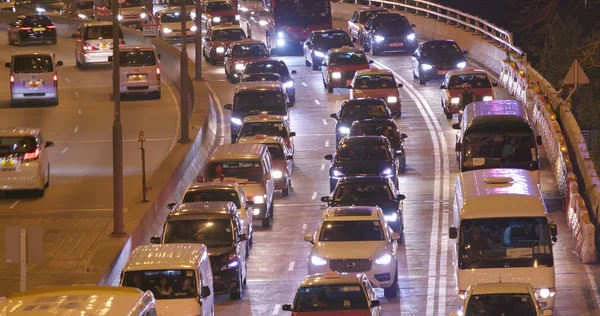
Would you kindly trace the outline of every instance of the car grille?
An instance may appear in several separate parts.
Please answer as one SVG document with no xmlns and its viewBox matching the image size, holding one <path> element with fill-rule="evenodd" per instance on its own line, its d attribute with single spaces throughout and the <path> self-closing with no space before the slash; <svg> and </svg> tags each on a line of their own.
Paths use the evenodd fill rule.
<svg viewBox="0 0 600 316">
<path fill-rule="evenodd" d="M 43 96 L 45 96 L 46 93 L 24 93 L 24 96 L 27 97 Z"/>
<path fill-rule="evenodd" d="M 362 272 L 366 272 L 371 270 L 371 266 L 372 264 L 371 259 L 331 259 L 329 265 L 331 270 L 339 272 L 353 272 L 351 273 L 358 272 L 356 273 Z"/>
</svg>

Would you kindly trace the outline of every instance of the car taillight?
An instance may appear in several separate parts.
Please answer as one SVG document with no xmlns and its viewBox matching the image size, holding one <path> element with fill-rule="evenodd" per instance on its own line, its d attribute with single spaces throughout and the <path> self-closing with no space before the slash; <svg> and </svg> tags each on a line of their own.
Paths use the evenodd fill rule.
<svg viewBox="0 0 600 316">
<path fill-rule="evenodd" d="M 14 88 L 14 84 L 15 78 L 12 74 L 10 77 L 10 88 L 12 89 Z"/>
<path fill-rule="evenodd" d="M 36 149 L 34 152 L 30 152 L 26 153 L 25 154 L 23 158 L 23 162 L 34 160 L 38 159 L 40 154 L 40 150 L 41 149 L 37 148 Z"/>
<path fill-rule="evenodd" d="M 30 30 L 33 28 L 31 27 L 20 27 L 20 30 Z"/>
<path fill-rule="evenodd" d="M 46 26 L 46 28 L 51 29 L 55 29 L 55 25 L 48 25 L 50 26 Z"/>
<path fill-rule="evenodd" d="M 53 78 L 54 82 L 54 87 L 58 87 L 58 79 L 57 74 L 54 74 Z"/>
<path fill-rule="evenodd" d="M 157 79 L 159 82 L 160 80 L 160 68 L 157 67 L 156 69 Z"/>
<path fill-rule="evenodd" d="M 86 51 L 98 50 L 96 49 L 98 48 L 89 44 L 84 44 L 83 46 L 83 50 Z"/>
</svg>

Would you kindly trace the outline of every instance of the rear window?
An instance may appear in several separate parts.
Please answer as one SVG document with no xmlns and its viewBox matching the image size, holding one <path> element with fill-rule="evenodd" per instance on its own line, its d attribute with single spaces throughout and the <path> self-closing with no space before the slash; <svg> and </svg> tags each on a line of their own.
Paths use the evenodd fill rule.
<svg viewBox="0 0 600 316">
<path fill-rule="evenodd" d="M 4 155 L 16 153 L 22 153 L 33 152 L 37 147 L 37 143 L 35 137 L 24 137 L 16 136 L 14 137 L 0 137 L 0 155 Z"/>
<path fill-rule="evenodd" d="M 196 191 L 189 191 L 185 194 L 183 199 L 183 203 L 202 202 L 233 202 L 239 210 L 240 206 L 241 207 L 239 198 L 237 192 L 234 190 L 200 190 Z"/>
<path fill-rule="evenodd" d="M 217 30 L 213 31 L 212 38 L 213 41 L 230 41 L 241 40 L 247 37 L 242 29 L 225 29 L 223 30 Z"/>
<path fill-rule="evenodd" d="M 263 44 L 245 44 L 241 45 L 237 45 L 232 48 L 232 57 L 236 58 L 253 57 L 259 57 L 263 56 L 268 57 L 268 52 L 266 46 Z"/>
<path fill-rule="evenodd" d="M 233 6 L 228 2 L 222 1 L 224 2 L 211 2 L 207 3 L 206 8 L 206 12 L 212 13 L 211 12 L 227 11 L 231 11 L 235 10 Z"/>
<path fill-rule="evenodd" d="M 113 39 L 113 30 L 111 25 L 108 25 L 104 26 L 92 26 L 87 28 L 85 34 L 84 39 L 96 40 L 97 39 Z M 119 31 L 120 35 L 120 38 L 123 38 L 123 35 L 120 29 Z"/>
<path fill-rule="evenodd" d="M 355 65 L 367 64 L 368 60 L 363 52 L 346 52 L 344 53 L 340 53 L 332 54 L 330 57 L 329 65 L 332 66 Z"/>
<path fill-rule="evenodd" d="M 32 56 L 15 56 L 13 59 L 13 73 L 46 73 L 54 71 L 52 59 L 50 56 L 38 55 Z"/>
<path fill-rule="evenodd" d="M 24 26 L 35 26 L 37 25 L 46 26 L 53 25 L 51 21 L 48 17 L 44 16 L 32 16 L 28 17 L 24 17 L 22 24 Z"/>
<path fill-rule="evenodd" d="M 156 65 L 156 60 L 155 55 L 153 51 L 132 51 L 128 52 L 119 52 L 120 63 L 121 67 L 133 67 L 152 66 Z"/>
</svg>

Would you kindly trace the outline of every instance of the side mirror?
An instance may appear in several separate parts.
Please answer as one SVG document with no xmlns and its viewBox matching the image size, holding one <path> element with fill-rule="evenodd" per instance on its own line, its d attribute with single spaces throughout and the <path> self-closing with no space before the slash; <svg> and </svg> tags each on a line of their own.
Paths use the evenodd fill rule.
<svg viewBox="0 0 600 316">
<path fill-rule="evenodd" d="M 322 198 L 321 196 L 321 202 L 323 202 L 327 203 L 331 202 L 331 197 L 327 196 L 323 196 Z"/>
<path fill-rule="evenodd" d="M 285 159 L 289 160 L 293 160 L 293 156 L 291 155 L 289 155 L 285 157 L 287 158 Z"/>
<path fill-rule="evenodd" d="M 61 61 L 57 61 L 56 65 L 59 66 L 63 66 L 63 62 Z"/>
<path fill-rule="evenodd" d="M 536 141 L 537 145 L 542 145 L 542 138 L 539 134 L 537 137 L 536 135 Z"/>
<path fill-rule="evenodd" d="M 549 227 L 551 231 L 551 235 L 552 237 L 556 237 L 558 233 L 556 224 L 552 222 L 549 225 Z"/>
<path fill-rule="evenodd" d="M 289 135 L 289 137 L 295 137 L 296 135 L 296 133 L 294 132 L 290 132 Z"/>
<path fill-rule="evenodd" d="M 200 297 L 203 298 L 209 297 L 211 295 L 210 288 L 207 286 L 203 286 L 201 289 Z"/>
<path fill-rule="evenodd" d="M 391 111 L 391 113 L 393 117 L 397 117 L 401 116 L 401 111 Z"/>
<path fill-rule="evenodd" d="M 460 128 L 460 123 L 454 123 L 453 125 L 452 123 L 452 128 L 456 130 L 460 130 L 461 126 Z"/>
<path fill-rule="evenodd" d="M 12 63 L 9 62 L 5 63 L 5 67 L 8 68 L 12 67 L 11 66 L 11 64 Z"/>
<path fill-rule="evenodd" d="M 391 235 L 391 239 L 394 240 L 399 240 L 400 238 L 400 234 L 396 232 L 393 232 Z"/>
<path fill-rule="evenodd" d="M 468 54 L 468 51 L 467 50 L 463 50 L 463 54 Z"/>
<path fill-rule="evenodd" d="M 369 60 L 368 62 L 369 64 L 373 64 L 375 62 L 373 60 Z"/>
<path fill-rule="evenodd" d="M 225 104 L 224 107 L 224 109 L 228 110 L 232 110 L 233 106 L 232 104 Z"/>
<path fill-rule="evenodd" d="M 415 51 L 412 55 L 414 57 L 418 57 L 418 55 Z"/>
<path fill-rule="evenodd" d="M 498 85 L 498 83 L 497 82 L 493 82 L 492 85 L 493 87 L 497 87 Z"/>
<path fill-rule="evenodd" d="M 399 194 L 398 196 L 398 200 L 401 201 L 405 200 L 406 198 L 407 197 L 403 194 Z"/>
<path fill-rule="evenodd" d="M 304 240 L 312 244 L 314 244 L 314 235 L 312 234 L 305 234 L 304 236 Z"/>
<path fill-rule="evenodd" d="M 150 242 L 153 244 L 160 244 L 160 237 L 158 236 L 153 236 L 150 238 Z"/>
<path fill-rule="evenodd" d="M 403 84 L 402 83 L 398 83 L 397 86 L 399 88 L 403 88 Z"/>
<path fill-rule="evenodd" d="M 285 311 L 292 311 L 292 305 L 290 304 L 285 304 L 283 305 L 282 306 L 282 310 Z"/>
<path fill-rule="evenodd" d="M 443 84 L 440 86 L 440 89 L 447 89 L 447 86 Z"/>
<path fill-rule="evenodd" d="M 297 72 L 296 70 L 292 70 L 291 73 L 292 74 L 294 75 L 298 73 Z"/>
<path fill-rule="evenodd" d="M 245 233 L 241 233 L 243 234 L 239 234 L 238 237 L 238 241 L 244 241 L 248 240 L 248 235 Z"/>
<path fill-rule="evenodd" d="M 403 140 L 404 139 L 408 137 L 407 134 L 403 133 L 402 132 L 400 136 Z"/>
<path fill-rule="evenodd" d="M 113 62 L 113 56 L 108 56 L 108 62 Z"/>
<path fill-rule="evenodd" d="M 71 38 L 76 38 L 77 36 L 77 35 L 73 33 L 71 36 Z"/>
<path fill-rule="evenodd" d="M 52 147 L 54 146 L 54 142 L 52 141 L 46 141 L 45 144 L 45 148 Z"/>
<path fill-rule="evenodd" d="M 337 119 L 337 114 L 336 113 L 332 113 L 331 115 L 330 113 L 330 117 L 336 119 Z M 7 67 L 9 67 L 8 65 Z"/>
<path fill-rule="evenodd" d="M 197 176 L 196 181 L 199 183 L 203 183 L 204 181 L 204 177 L 200 175 L 201 176 Z"/>
<path fill-rule="evenodd" d="M 457 152 L 461 152 L 462 150 L 462 144 L 461 142 L 457 142 L 455 146 L 455 151 Z"/>
<path fill-rule="evenodd" d="M 177 203 L 168 203 L 167 206 L 168 209 L 172 210 L 174 208 Z"/>
<path fill-rule="evenodd" d="M 351 85 L 347 85 L 346 88 L 349 89 L 353 89 L 353 86 Z"/>
<path fill-rule="evenodd" d="M 204 36 L 204 41 L 208 41 L 206 42 L 210 41 L 210 39 L 207 35 L 205 38 Z"/>
<path fill-rule="evenodd" d="M 312 41 L 306 41 L 305 44 L 310 47 L 313 45 Z"/>
<path fill-rule="evenodd" d="M 379 307 L 381 304 L 379 300 L 373 300 L 370 302 L 370 306 L 371 308 L 375 307 Z"/>
<path fill-rule="evenodd" d="M 333 154 L 328 154 L 324 156 L 324 159 L 327 160 L 331 161 L 333 158 Z"/>
<path fill-rule="evenodd" d="M 456 227 L 450 227 L 449 230 L 449 238 L 452 239 L 456 239 L 458 235 L 458 231 Z"/>
<path fill-rule="evenodd" d="M 255 205 L 253 201 L 251 200 L 247 200 L 246 203 L 246 205 L 251 207 Z"/>
</svg>

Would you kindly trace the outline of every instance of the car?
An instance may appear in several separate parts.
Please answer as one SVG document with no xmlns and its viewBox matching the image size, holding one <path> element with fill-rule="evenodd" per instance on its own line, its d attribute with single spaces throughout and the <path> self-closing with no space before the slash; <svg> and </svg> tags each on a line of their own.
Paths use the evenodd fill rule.
<svg viewBox="0 0 600 316">
<path fill-rule="evenodd" d="M 465 56 L 468 52 L 462 50 L 454 40 L 431 40 L 422 42 L 419 44 L 412 57 L 412 70 L 414 79 L 418 79 L 420 84 L 424 84 L 428 81 L 434 79 L 439 79 L 444 78 L 449 71 L 462 69 L 468 66 L 468 62 Z"/>
<path fill-rule="evenodd" d="M 171 9 L 164 10 L 156 12 L 156 17 L 158 21 L 158 38 L 168 42 L 177 41 L 183 41 L 181 28 L 182 16 L 180 8 L 173 8 Z M 195 33 L 198 29 L 189 12 L 186 12 L 185 22 L 186 26 L 186 42 L 195 40 Z"/>
<path fill-rule="evenodd" d="M 244 75 L 256 73 L 276 73 L 280 75 L 281 79 L 286 91 L 288 98 L 291 103 L 295 103 L 296 98 L 295 95 L 295 83 L 291 75 L 298 73 L 294 70 L 290 71 L 283 60 L 267 59 L 269 60 L 261 60 L 249 61 L 245 66 L 240 75 L 243 77 Z"/>
<path fill-rule="evenodd" d="M 328 93 L 333 93 L 333 88 L 346 88 L 351 83 L 356 71 L 364 69 L 369 69 L 370 65 L 373 61 L 367 59 L 365 54 L 360 49 L 347 46 L 328 50 L 322 62 L 321 73 L 324 87 L 327 89 Z"/>
<path fill-rule="evenodd" d="M 398 233 L 393 232 L 386 222 L 381 208 L 368 206 L 351 206 L 347 207 L 332 207 L 325 210 L 321 221 L 316 232 L 312 234 L 306 234 L 303 239 L 312 245 L 308 259 L 308 274 L 325 273 L 332 271 L 343 273 L 363 273 L 367 275 L 369 281 L 374 287 L 383 288 L 385 297 L 396 297 L 398 290 L 398 272 L 397 241 L 400 237 Z"/>
<path fill-rule="evenodd" d="M 247 277 L 246 251 L 248 238 L 247 234 L 241 232 L 241 220 L 238 215 L 236 206 L 231 202 L 195 202 L 180 204 L 168 214 L 161 236 L 152 236 L 150 242 L 155 243 L 166 244 L 199 243 L 206 245 L 212 268 L 213 278 L 213 287 L 216 294 L 229 293 L 231 299 L 240 299 L 243 295 Z"/>
<path fill-rule="evenodd" d="M 312 31 L 306 40 L 303 45 L 303 52 L 306 66 L 312 66 L 313 71 L 319 69 L 328 50 L 334 48 L 340 48 L 345 46 L 352 47 L 354 46 L 350 38 L 343 29 L 329 29 Z"/>
<path fill-rule="evenodd" d="M 408 137 L 406 133 L 400 133 L 396 124 L 392 119 L 364 119 L 362 120 L 358 120 L 353 122 L 349 132 L 347 136 L 364 136 L 368 135 L 385 136 L 390 142 L 395 153 L 396 157 L 399 161 L 399 166 L 398 173 L 406 173 L 406 158 L 404 146 L 404 139 Z"/>
<path fill-rule="evenodd" d="M 266 81 L 271 81 L 282 82 L 281 76 L 279 74 L 275 73 L 253 73 L 251 74 L 244 74 L 242 77 L 241 82 Z"/>
<path fill-rule="evenodd" d="M 234 6 L 230 0 L 207 0 L 202 2 L 201 6 L 202 8 L 202 20 L 205 21 L 207 31 L 211 27 L 229 22 L 230 23 L 240 25 L 240 16 L 237 9 L 237 6 Z"/>
<path fill-rule="evenodd" d="M 224 64 L 226 76 L 233 84 L 240 80 L 240 73 L 244 68 L 246 63 L 250 61 L 264 59 L 270 59 L 270 54 L 265 44 L 261 41 L 249 38 L 233 42 L 224 55 Z"/>
<path fill-rule="evenodd" d="M 105 64 L 108 62 L 108 58 L 113 55 L 113 29 L 112 22 L 86 22 L 79 25 L 76 33 L 71 36 L 76 39 L 75 46 L 75 56 L 76 66 L 83 70 L 88 69 L 90 65 L 97 64 Z M 120 47 L 125 45 L 124 37 L 121 29 L 119 28 L 120 40 L 119 38 Z"/>
<path fill-rule="evenodd" d="M 131 95 L 152 95 L 157 99 L 161 99 L 161 91 L 159 55 L 156 52 L 154 45 L 128 45 L 119 48 L 120 96 Z M 112 60 L 112 56 L 109 56 L 109 60 Z"/>
<path fill-rule="evenodd" d="M 38 53 L 21 51 L 23 52 L 13 52 L 11 58 L 11 62 L 6 62 L 5 67 L 10 69 L 10 89 L 11 99 L 10 104 L 14 105 L 21 102 L 42 101 L 47 101 L 54 105 L 59 104 L 58 87 L 58 75 L 57 68 L 63 65 L 63 61 L 56 61 L 54 53 Z"/>
<path fill-rule="evenodd" d="M 396 117 L 400 117 L 402 113 L 401 108 L 401 98 L 399 88 L 403 88 L 403 84 L 397 83 L 391 70 L 385 69 L 372 68 L 357 71 L 354 76 L 351 82 L 348 86 L 350 99 L 361 98 L 380 98 L 385 100 L 389 108 L 396 113 Z"/>
<path fill-rule="evenodd" d="M 470 67 L 459 70 L 455 70 L 449 71 L 440 87 L 441 91 L 441 104 L 447 119 L 452 119 L 453 114 L 458 114 L 460 109 L 460 96 L 462 92 L 462 85 L 468 82 L 471 86 L 471 90 L 476 96 L 476 101 L 488 101 L 495 100 L 496 96 L 493 87 L 499 85 L 495 82 L 492 82 L 487 74 L 484 70 L 475 69 Z"/>
<path fill-rule="evenodd" d="M 57 41 L 56 25 L 50 20 L 49 16 L 33 14 L 35 15 L 24 15 L 18 16 L 14 22 L 9 23 L 8 32 L 8 45 L 20 45 L 34 43 L 42 43 L 55 45 Z"/>
<path fill-rule="evenodd" d="M 350 128 L 353 122 L 357 120 L 370 119 L 392 119 L 395 114 L 388 108 L 387 104 L 383 99 L 375 98 L 362 98 L 343 101 L 338 112 L 330 114 L 330 117 L 336 120 L 335 133 L 336 131 L 336 144 L 350 132 Z"/>
<path fill-rule="evenodd" d="M 226 23 L 221 25 L 211 27 L 207 32 L 204 38 L 203 49 L 203 55 L 206 61 L 214 65 L 218 62 L 224 61 L 225 57 L 224 58 L 225 53 L 229 48 L 233 42 L 241 40 L 247 37 L 243 29 L 238 25 L 233 25 L 230 23 Z"/>
<path fill-rule="evenodd" d="M 367 276 L 362 273 L 348 273 L 328 272 L 326 273 L 319 273 L 307 276 L 299 286 L 296 293 L 293 304 L 286 304 L 282 305 L 282 311 L 291 311 L 295 315 L 300 316 L 305 315 L 309 316 L 319 312 L 331 314 L 336 313 L 342 313 L 345 315 L 362 315 L 381 316 L 381 304 L 375 291 L 371 285 Z"/>
<path fill-rule="evenodd" d="M 406 17 L 398 13 L 382 13 L 370 17 L 363 30 L 362 39 L 365 51 L 370 51 L 374 55 L 379 55 L 380 53 L 392 51 L 413 51 L 418 45 L 416 34 L 412 28 L 417 26 L 409 22 Z"/>
<path fill-rule="evenodd" d="M 465 297 L 465 303 L 462 309 L 458 312 L 451 312 L 451 316 L 466 315 L 478 315 L 482 310 L 486 313 L 501 315 L 519 315 L 538 316 L 553 315 L 552 310 L 543 310 L 536 298 L 535 292 L 531 284 L 525 283 L 519 283 L 504 282 L 500 283 L 484 283 L 472 285 L 468 287 Z"/>
<path fill-rule="evenodd" d="M 289 196 L 291 187 L 292 172 L 293 164 L 293 157 L 292 152 L 285 142 L 282 137 L 276 136 L 269 136 L 258 134 L 252 137 L 241 137 L 238 141 L 239 144 L 263 144 L 268 148 L 271 155 L 272 167 L 273 169 L 272 174 L 275 184 L 275 190 L 282 190 L 282 196 Z"/>
<path fill-rule="evenodd" d="M 388 139 L 384 136 L 353 136 L 342 139 L 339 144 L 335 154 L 328 154 L 323 157 L 330 162 L 329 174 L 330 182 L 330 192 L 333 192 L 339 180 L 345 177 L 362 176 L 382 176 L 391 178 L 397 187 L 398 185 L 398 161 Z"/>
<path fill-rule="evenodd" d="M 290 131 L 289 121 L 283 115 L 272 115 L 264 112 L 258 115 L 254 115 L 246 116 L 243 120 L 242 125 L 236 138 L 247 137 L 253 137 L 257 135 L 278 136 L 282 138 L 293 156 L 295 149 L 293 139 L 297 133 Z"/>
<path fill-rule="evenodd" d="M 14 6 L 15 12 L 32 12 L 40 14 L 51 15 L 57 16 L 65 14 L 66 8 L 65 3 L 60 0 L 39 0 L 35 1 L 27 0 L 14 0 Z"/>
<path fill-rule="evenodd" d="M 379 176 L 361 176 L 359 177 L 348 177 L 340 179 L 334 191 L 330 196 L 325 196 L 321 198 L 321 202 L 326 202 L 328 207 L 357 206 L 377 206 L 381 208 L 388 224 L 394 231 L 399 233 L 400 237 L 398 243 L 402 243 L 403 226 L 403 201 L 406 197 L 401 194 L 391 178 Z"/>
<path fill-rule="evenodd" d="M 89 19 L 93 19 L 94 9 L 93 11 L 94 5 L 95 0 L 76 0 L 69 3 L 67 7 L 65 15 L 72 18 Z"/>
<path fill-rule="evenodd" d="M 231 116 L 231 138 L 234 144 L 245 117 L 251 115 L 258 115 L 262 113 L 280 115 L 284 117 L 286 124 L 290 123 L 290 114 L 289 109 L 294 105 L 288 101 L 284 86 L 279 82 L 266 81 L 264 82 L 246 82 L 238 84 L 234 91 L 234 100 L 233 104 L 228 104 L 224 105 L 224 109 L 232 111 Z"/>
<path fill-rule="evenodd" d="M 44 196 L 45 190 L 50 185 L 50 164 L 48 154 L 48 148 L 54 146 L 53 141 L 46 141 L 40 130 L 36 128 L 4 128 L 0 129 L 0 191 L 34 190 L 38 196 Z"/>
<path fill-rule="evenodd" d="M 348 22 L 348 32 L 353 42 L 358 42 L 362 44 L 361 37 L 364 26 L 369 18 L 380 13 L 389 12 L 385 7 L 368 6 L 370 7 L 365 7 L 355 10 L 353 16 Z"/>
</svg>

